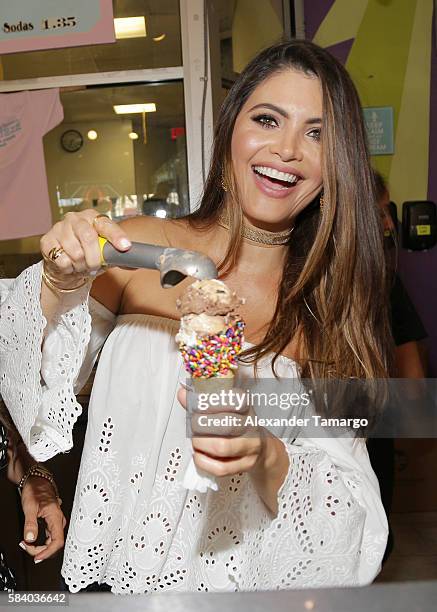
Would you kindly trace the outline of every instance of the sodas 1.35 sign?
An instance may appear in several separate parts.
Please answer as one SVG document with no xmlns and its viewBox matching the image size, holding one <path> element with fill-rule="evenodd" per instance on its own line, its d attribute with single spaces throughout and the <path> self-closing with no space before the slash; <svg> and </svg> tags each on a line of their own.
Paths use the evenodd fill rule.
<svg viewBox="0 0 437 612">
<path fill-rule="evenodd" d="M 94 44 L 115 42 L 112 0 L 13 0 L 6 2 L 2 2 L 0 17 L 0 55 L 19 52 Z"/>
</svg>

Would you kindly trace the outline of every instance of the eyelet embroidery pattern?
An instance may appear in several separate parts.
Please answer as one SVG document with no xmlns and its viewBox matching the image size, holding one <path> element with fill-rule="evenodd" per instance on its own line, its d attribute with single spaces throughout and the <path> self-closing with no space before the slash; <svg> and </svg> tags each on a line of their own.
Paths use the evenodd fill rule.
<svg viewBox="0 0 437 612">
<path fill-rule="evenodd" d="M 320 587 L 328 585 L 358 584 L 361 558 L 368 555 L 375 561 L 376 550 L 383 552 L 385 545 L 385 537 L 373 539 L 363 532 L 365 511 L 354 499 L 324 452 L 317 449 L 300 450 L 288 443 L 287 448 L 290 458 L 291 470 L 278 495 L 278 516 L 270 521 L 260 500 L 256 501 L 250 480 L 246 489 L 246 503 L 243 507 L 246 511 L 245 546 L 236 549 L 235 559 L 244 570 L 234 575 L 240 590 L 251 590 L 285 588 Z M 325 495 L 327 467 L 329 470 L 329 494 Z M 325 504 L 332 502 L 336 509 L 334 516 Z M 251 526 L 259 525 L 257 530 L 251 530 Z"/>
<path fill-rule="evenodd" d="M 41 363 L 40 348 L 44 329 L 46 322 L 42 315 L 39 303 L 38 280 L 38 270 L 40 283 L 41 276 L 40 267 L 34 266 L 27 269 L 14 281 L 1 306 L 0 347 L 3 366 L 0 378 L 0 392 L 6 405 L 17 406 L 13 417 L 18 430 L 27 445 L 30 441 L 31 427 L 38 415 L 38 411 L 42 398 L 39 367 Z M 33 411 L 29 419 L 29 410 Z"/>
<path fill-rule="evenodd" d="M 0 392 L 6 404 L 15 407 L 14 418 L 18 431 L 34 457 L 39 461 L 45 461 L 58 453 L 68 451 L 72 445 L 72 428 L 82 409 L 74 397 L 73 384 L 81 366 L 91 333 L 91 320 L 87 303 L 89 287 L 85 287 L 64 303 L 66 311 L 59 314 L 59 342 L 54 354 L 55 365 L 47 368 L 42 360 L 41 347 L 46 321 L 42 314 L 39 299 L 41 283 L 41 262 L 26 269 L 15 281 L 2 306 L 0 334 L 0 345 L 3 359 L 6 365 L 0 378 Z M 42 371 L 45 385 L 41 386 L 41 375 Z M 50 344 L 51 340 L 49 336 L 44 341 Z"/>
<path fill-rule="evenodd" d="M 171 324 L 162 320 L 144 323 L 138 316 L 133 330 L 125 338 L 125 348 L 136 341 L 147 347 L 147 354 L 163 356 L 153 364 L 153 376 L 147 379 L 151 392 L 145 404 L 109 407 L 98 401 L 92 409 L 66 545 L 62 574 L 73 593 L 96 581 L 108 583 L 115 593 L 139 593 L 173 591 L 205 592 L 358 585 L 372 581 L 377 571 L 386 544 L 386 525 L 375 507 L 379 502 L 363 470 L 336 466 L 328 454 L 320 448 L 284 443 L 290 459 L 290 470 L 278 494 L 278 516 L 272 519 L 246 473 L 220 478 L 218 492 L 199 493 L 185 490 L 181 484 L 189 458 L 183 411 L 175 398 L 178 383 L 171 378 L 180 365 Z M 45 323 L 38 300 L 42 272 L 38 263 L 17 278 L 2 307 L 0 333 L 1 358 L 7 361 L 1 380 L 1 391 L 25 441 L 40 461 L 71 447 L 71 430 L 80 410 L 72 390 L 90 338 L 91 324 L 86 291 L 66 305 L 56 328 L 45 338 L 44 351 L 51 359 L 41 358 L 40 350 Z M 123 323 L 117 333 L 129 333 L 129 323 Z M 150 404 L 151 416 L 143 412 Z M 108 360 L 117 355 L 108 350 Z"/>
</svg>

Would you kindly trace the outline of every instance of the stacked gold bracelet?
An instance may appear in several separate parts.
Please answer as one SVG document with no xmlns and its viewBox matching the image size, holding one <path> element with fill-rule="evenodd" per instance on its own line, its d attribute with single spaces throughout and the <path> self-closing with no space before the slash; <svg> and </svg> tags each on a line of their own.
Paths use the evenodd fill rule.
<svg viewBox="0 0 437 612">
<path fill-rule="evenodd" d="M 83 280 L 80 284 L 75 287 L 66 289 L 61 287 L 57 285 L 55 279 L 49 276 L 45 268 L 45 263 L 44 261 L 42 272 L 42 279 L 48 288 L 55 292 L 64 293 L 72 293 L 81 288 L 85 286 L 90 280 L 89 278 L 83 278 Z"/>
<path fill-rule="evenodd" d="M 43 466 L 39 464 L 35 464 L 27 469 L 17 486 L 21 493 L 27 481 L 31 476 L 35 476 L 43 478 L 49 482 L 52 486 L 54 490 L 56 497 L 61 505 L 62 501 L 60 498 L 58 489 L 52 473 L 48 469 Z"/>
</svg>

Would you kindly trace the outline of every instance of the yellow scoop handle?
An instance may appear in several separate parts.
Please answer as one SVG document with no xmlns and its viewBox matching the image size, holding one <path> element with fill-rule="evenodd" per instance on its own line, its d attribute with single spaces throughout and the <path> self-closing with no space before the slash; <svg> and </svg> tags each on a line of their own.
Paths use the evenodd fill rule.
<svg viewBox="0 0 437 612">
<path fill-rule="evenodd" d="M 104 249 L 106 242 L 107 244 L 107 239 L 103 237 L 99 236 L 99 242 L 101 261 L 101 265 L 103 266 L 107 265 L 107 262 L 105 260 L 104 253 Z"/>
</svg>

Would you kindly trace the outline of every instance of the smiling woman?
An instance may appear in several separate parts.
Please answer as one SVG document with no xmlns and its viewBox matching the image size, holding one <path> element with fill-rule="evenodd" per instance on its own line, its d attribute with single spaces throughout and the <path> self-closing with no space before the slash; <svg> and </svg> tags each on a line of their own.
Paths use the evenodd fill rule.
<svg viewBox="0 0 437 612">
<path fill-rule="evenodd" d="M 73 593 L 96 583 L 108 585 L 115 594 L 160 591 L 225 591 L 355 585 L 370 583 L 378 572 L 387 540 L 387 523 L 363 439 L 352 429 L 344 438 L 322 437 L 310 427 L 282 437 L 264 436 L 264 429 L 255 424 L 250 436 L 213 430 L 208 437 L 186 438 L 185 393 L 177 388 L 184 378 L 183 362 L 175 341 L 180 314 L 175 305 L 189 281 L 171 289 L 162 290 L 155 271 L 101 268 L 99 234 L 120 251 L 128 251 L 132 240 L 203 252 L 213 260 L 230 289 L 246 299 L 238 311 L 245 323 L 246 340 L 238 370 L 242 383 L 253 377 L 292 379 L 351 377 L 369 379 L 388 376 L 390 349 L 382 229 L 375 199 L 358 96 L 345 70 L 324 50 L 306 41 L 294 41 L 267 48 L 247 66 L 225 100 L 217 124 L 212 161 L 200 208 L 188 217 L 173 220 L 141 217 L 117 224 L 92 210 L 68 214 L 41 239 L 43 262 L 24 271 L 4 298 L 1 325 L 2 374 L 0 390 L 34 456 L 42 460 L 72 447 L 72 428 L 80 410 L 73 393 L 84 383 L 103 345 L 89 408 L 89 421 L 64 559 L 63 576 Z M 192 458 L 198 468 L 217 478 L 219 491 L 184 490 L 184 473 Z M 372 417 L 372 410 L 362 410 L 361 418 Z M 336 406 L 329 406 L 331 417 L 338 417 Z M 232 414 L 227 405 L 217 407 L 225 414 Z"/>
<path fill-rule="evenodd" d="M 347 72 L 329 53 L 305 40 L 275 45 L 260 53 L 247 67 L 226 98 L 217 123 L 212 163 L 201 206 L 188 220 L 193 227 L 211 227 L 224 213 L 229 220 L 230 231 L 228 247 L 221 263 L 223 274 L 234 266 L 241 248 L 242 225 L 252 225 L 272 232 L 294 228 L 283 259 L 275 310 L 260 343 L 246 352 L 245 357 L 253 362 L 273 351 L 273 363 L 298 336 L 302 360 L 302 376 L 320 378 L 329 376 L 385 377 L 390 368 L 391 340 L 387 309 L 387 288 L 380 218 L 376 208 L 373 181 L 361 108 L 357 92 Z M 227 192 L 220 187 L 224 178 Z"/>
<path fill-rule="evenodd" d="M 272 231 L 279 231 L 292 227 L 297 216 L 320 191 L 322 186 L 320 127 L 322 111 L 322 97 L 319 79 L 294 70 L 288 70 L 270 76 L 255 89 L 242 108 L 236 120 L 231 143 L 232 167 L 238 182 L 244 216 L 250 224 Z"/>
</svg>

